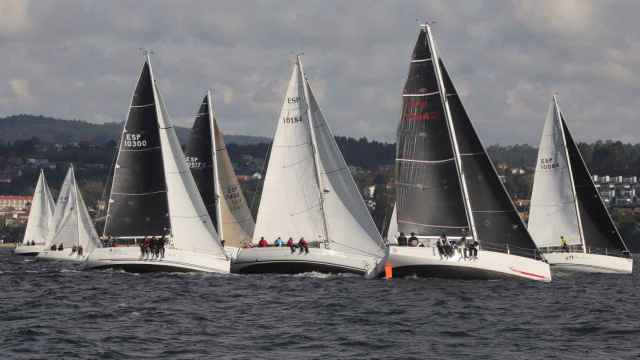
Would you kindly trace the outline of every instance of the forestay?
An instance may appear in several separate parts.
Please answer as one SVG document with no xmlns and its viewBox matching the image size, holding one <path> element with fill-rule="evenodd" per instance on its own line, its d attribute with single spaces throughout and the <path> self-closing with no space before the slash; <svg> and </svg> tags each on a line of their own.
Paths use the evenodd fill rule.
<svg viewBox="0 0 640 360">
<path fill-rule="evenodd" d="M 567 151 L 562 124 L 559 118 L 559 111 L 556 107 L 555 98 L 549 106 L 539 147 L 531 199 L 528 228 L 538 247 L 557 247 L 562 245 L 560 239 L 562 235 L 569 245 L 582 245 L 582 240 L 580 232 L 571 174 L 567 157 Z"/>
<path fill-rule="evenodd" d="M 255 244 L 262 237 L 272 243 L 278 236 L 286 241 L 290 237 L 297 239 L 303 237 L 309 241 L 325 241 L 319 188 L 314 161 L 313 147 L 310 132 L 302 79 L 297 62 L 293 68 L 273 140 L 263 187 L 253 238 Z"/>
<path fill-rule="evenodd" d="M 37 244 L 45 244 L 47 237 L 49 224 L 53 215 L 55 205 L 49 188 L 46 181 L 43 170 L 41 170 L 34 193 L 29 212 L 28 220 L 22 244 L 29 245 L 32 241 Z"/>
<path fill-rule="evenodd" d="M 155 101 L 156 114 L 158 122 L 160 145 L 162 152 L 162 159 L 167 191 L 167 198 L 173 246 L 178 249 L 211 254 L 226 258 L 225 254 L 206 208 L 188 166 L 185 161 L 185 157 L 172 124 L 166 111 L 165 105 L 153 77 L 150 64 L 149 65 Z M 151 62 L 147 57 L 147 63 Z"/>
</svg>

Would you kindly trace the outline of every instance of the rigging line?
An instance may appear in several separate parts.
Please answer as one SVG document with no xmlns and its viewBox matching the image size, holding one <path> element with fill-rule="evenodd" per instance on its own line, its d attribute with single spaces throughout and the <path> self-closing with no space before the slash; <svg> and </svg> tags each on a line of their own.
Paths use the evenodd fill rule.
<svg viewBox="0 0 640 360">
<path fill-rule="evenodd" d="M 484 153 L 482 152 L 476 152 L 474 153 L 460 153 L 460 156 L 471 156 L 484 155 Z"/>
<path fill-rule="evenodd" d="M 289 145 L 275 145 L 272 147 L 279 148 L 292 148 L 305 146 L 305 147 L 312 143 L 309 142 L 305 142 L 305 143 Z"/>
<path fill-rule="evenodd" d="M 510 213 L 513 211 L 509 210 L 472 210 L 473 213 Z"/>
</svg>

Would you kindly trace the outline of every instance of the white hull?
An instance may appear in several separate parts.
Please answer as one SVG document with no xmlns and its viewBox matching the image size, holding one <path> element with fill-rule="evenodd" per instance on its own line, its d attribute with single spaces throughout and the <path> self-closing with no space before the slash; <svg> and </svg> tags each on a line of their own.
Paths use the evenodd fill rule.
<svg viewBox="0 0 640 360">
<path fill-rule="evenodd" d="M 300 253 L 299 248 L 292 253 L 289 247 L 255 247 L 253 248 L 244 248 L 239 250 L 236 257 L 232 259 L 231 269 L 233 273 L 277 273 L 292 274 L 308 272 L 335 273 L 354 273 L 363 275 L 368 278 L 376 277 L 382 271 L 384 264 L 383 258 L 338 252 L 333 250 L 320 248 L 309 248 L 309 253 Z"/>
<path fill-rule="evenodd" d="M 461 259 L 457 252 L 453 257 L 441 259 L 436 247 L 419 247 L 391 246 L 389 257 L 393 270 L 393 276 L 404 276 L 411 275 L 446 278 L 477 279 L 517 278 L 547 282 L 551 282 L 551 273 L 549 265 L 542 261 L 520 256 L 491 251 L 479 250 L 477 259 L 469 260 Z"/>
<path fill-rule="evenodd" d="M 580 252 L 554 252 L 550 253 L 545 253 L 544 257 L 551 266 L 553 270 L 578 272 L 599 273 L 616 273 L 631 274 L 633 266 L 633 259 L 596 254 L 592 254 Z"/>
<path fill-rule="evenodd" d="M 46 248 L 44 244 L 38 245 L 26 245 L 20 244 L 15 247 L 14 251 L 13 251 L 15 255 L 30 256 L 35 256 Z"/>
<path fill-rule="evenodd" d="M 37 259 L 50 260 L 60 261 L 79 262 L 83 262 L 87 259 L 88 255 L 86 254 L 80 255 L 76 252 L 72 253 L 72 249 L 65 249 L 58 251 L 48 250 L 44 250 L 37 255 Z"/>
<path fill-rule="evenodd" d="M 159 271 L 170 272 L 205 272 L 230 273 L 230 260 L 218 256 L 171 248 L 166 248 L 165 257 L 157 259 L 151 258 L 143 258 L 139 247 L 110 247 L 96 249 L 88 256 L 85 267 L 89 269 L 116 268 L 134 272 L 155 272 Z"/>
</svg>

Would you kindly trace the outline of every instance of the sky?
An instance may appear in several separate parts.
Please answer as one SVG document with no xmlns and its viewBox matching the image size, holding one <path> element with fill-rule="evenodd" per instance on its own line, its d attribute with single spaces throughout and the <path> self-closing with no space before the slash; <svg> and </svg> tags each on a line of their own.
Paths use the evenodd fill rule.
<svg viewBox="0 0 640 360">
<path fill-rule="evenodd" d="M 640 27 L 637 22 L 640 2 L 632 0 L 474 1 L 341 1 L 319 0 L 297 1 L 134 1 L 0 0 L 0 117 L 19 113 L 36 114 L 100 123 L 123 121 L 144 59 L 139 48 L 152 49 L 154 73 L 175 125 L 191 127 L 197 107 L 209 87 L 214 90 L 214 107 L 222 129 L 229 134 L 272 136 L 295 54 L 302 53 L 305 70 L 325 116 L 335 134 L 393 142 L 400 115 L 401 93 L 420 22 L 430 21 L 438 48 L 473 122 L 485 144 L 538 143 L 550 97 L 556 91 L 570 129 L 578 141 L 605 139 L 640 142 L 637 111 L 640 98 Z"/>
</svg>

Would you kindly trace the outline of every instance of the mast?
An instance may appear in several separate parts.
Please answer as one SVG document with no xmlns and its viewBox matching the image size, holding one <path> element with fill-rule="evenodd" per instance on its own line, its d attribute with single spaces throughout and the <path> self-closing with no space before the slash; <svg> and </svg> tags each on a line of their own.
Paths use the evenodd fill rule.
<svg viewBox="0 0 640 360">
<path fill-rule="evenodd" d="M 574 200 L 577 220 L 580 238 L 583 248 L 583 253 L 586 253 L 586 246 L 583 228 L 580 213 L 580 211 L 577 194 L 574 181 L 573 172 L 567 146 L 565 133 L 558 102 L 557 95 L 554 93 L 553 98 L 556 118 L 558 119 L 559 125 L 561 131 L 563 143 L 563 147 L 567 161 L 570 178 L 571 189 Z"/>
<path fill-rule="evenodd" d="M 325 247 L 328 248 L 329 244 L 328 229 L 326 215 L 324 207 L 324 188 L 322 184 L 319 167 L 318 151 L 313 120 L 312 119 L 310 104 L 308 100 L 309 96 L 305 77 L 300 55 L 296 57 L 299 68 L 300 75 L 303 86 L 304 95 L 307 115 L 309 123 L 309 126 L 313 151 L 314 164 L 314 168 L 318 186 L 320 203 L 320 208 L 322 217 Z"/>
<path fill-rule="evenodd" d="M 218 225 L 218 234 L 221 242 L 224 241 L 224 236 L 221 215 L 221 206 L 219 190 L 220 186 L 217 158 L 217 148 L 215 132 L 214 117 L 212 106 L 212 91 L 209 89 L 207 94 L 208 100 L 208 114 L 210 126 L 210 133 L 212 144 L 212 162 L 214 194 L 214 198 L 216 209 L 216 221 Z"/>
<path fill-rule="evenodd" d="M 453 147 L 454 157 L 459 180 L 461 185 L 462 195 L 468 222 L 471 229 L 472 235 L 475 240 L 479 241 L 472 211 L 471 203 L 468 194 L 468 189 L 462 165 L 462 161 L 456 135 L 452 120 L 452 116 L 447 98 L 446 90 L 444 85 L 437 50 L 432 35 L 430 24 L 426 24 L 422 25 L 427 33 L 428 44 L 432 57 L 432 64 L 435 70 L 437 82 L 441 95 L 440 97 L 442 101 L 445 112 L 445 117 L 451 140 Z"/>
</svg>

